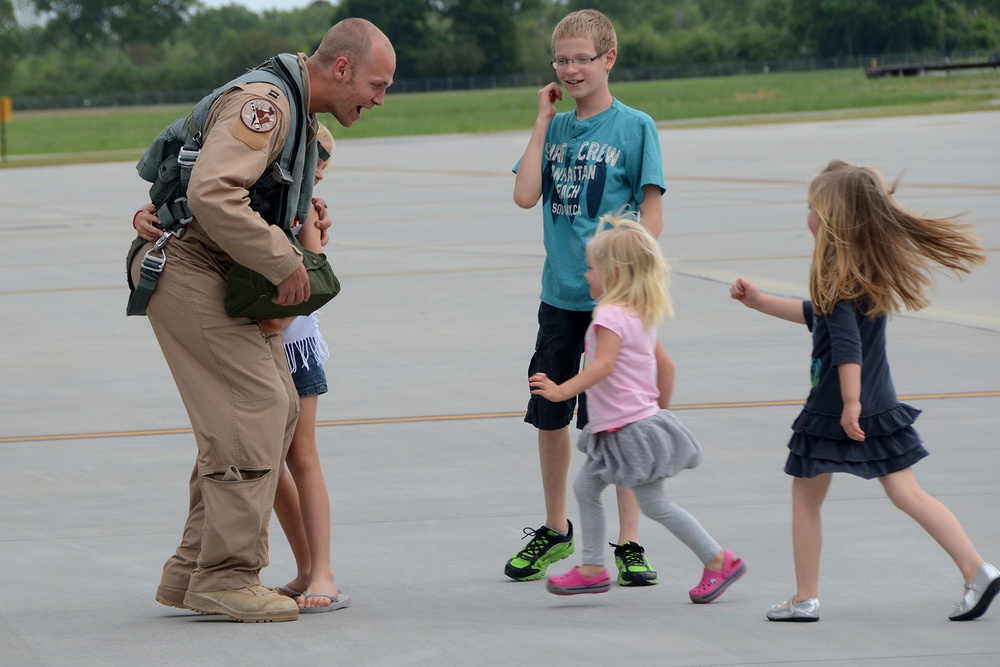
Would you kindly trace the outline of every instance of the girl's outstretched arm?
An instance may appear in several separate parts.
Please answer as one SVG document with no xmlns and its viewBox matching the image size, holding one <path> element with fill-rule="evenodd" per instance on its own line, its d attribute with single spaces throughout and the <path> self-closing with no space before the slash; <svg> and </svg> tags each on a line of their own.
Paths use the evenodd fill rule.
<svg viewBox="0 0 1000 667">
<path fill-rule="evenodd" d="M 657 386 L 659 390 L 659 395 L 658 404 L 661 409 L 669 409 L 674 384 L 675 370 L 675 366 L 665 349 L 659 341 L 657 341 L 655 352 L 655 356 L 657 367 Z"/>
<path fill-rule="evenodd" d="M 617 335 L 602 326 L 596 326 L 596 349 L 595 358 L 587 362 L 584 368 L 580 373 L 561 384 L 557 384 L 544 373 L 536 373 L 529 378 L 529 385 L 531 392 L 553 402 L 561 402 L 579 394 L 592 387 L 605 378 L 612 372 L 617 359 L 621 341 Z"/>
<path fill-rule="evenodd" d="M 739 277 L 731 287 L 730 294 L 732 299 L 739 301 L 748 307 L 778 318 L 800 324 L 805 324 L 805 319 L 802 300 L 761 294 L 753 284 Z"/>
<path fill-rule="evenodd" d="M 861 365 L 857 363 L 842 363 L 837 366 L 843 404 L 843 410 L 841 420 L 841 425 L 848 437 L 857 441 L 864 441 L 865 435 L 859 424 L 859 419 L 861 412 L 860 394 L 861 388 Z"/>
</svg>

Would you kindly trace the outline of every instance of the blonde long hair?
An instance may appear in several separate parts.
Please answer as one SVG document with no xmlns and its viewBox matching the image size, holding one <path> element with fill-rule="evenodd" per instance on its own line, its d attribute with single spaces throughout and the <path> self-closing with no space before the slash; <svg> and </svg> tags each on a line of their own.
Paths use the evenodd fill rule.
<svg viewBox="0 0 1000 667">
<path fill-rule="evenodd" d="M 934 218 L 915 215 L 898 204 L 893 196 L 895 186 L 889 187 L 879 173 L 872 168 L 854 166 L 835 159 L 809 185 L 810 206 L 820 219 L 809 279 L 810 296 L 818 314 L 829 314 L 837 301 L 857 301 L 864 305 L 866 315 L 873 317 L 903 310 L 920 310 L 930 303 L 924 291 L 934 283 L 933 270 L 939 266 L 957 273 L 967 273 L 986 260 L 982 245 L 958 217 Z"/>
<path fill-rule="evenodd" d="M 601 217 L 598 230 L 587 246 L 588 263 L 600 278 L 603 290 L 596 307 L 612 304 L 631 310 L 648 327 L 654 326 L 666 316 L 672 315 L 672 307 L 668 293 L 670 270 L 657 242 L 649 232 L 633 219 L 619 211 Z"/>
</svg>

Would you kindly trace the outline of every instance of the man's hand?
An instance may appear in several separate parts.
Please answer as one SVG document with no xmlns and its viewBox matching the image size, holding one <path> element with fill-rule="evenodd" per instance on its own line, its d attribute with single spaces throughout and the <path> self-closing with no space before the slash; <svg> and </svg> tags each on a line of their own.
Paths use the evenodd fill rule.
<svg viewBox="0 0 1000 667">
<path fill-rule="evenodd" d="M 307 272 L 304 265 L 300 264 L 293 273 L 280 282 L 277 286 L 278 292 L 278 296 L 271 301 L 279 306 L 292 306 L 297 305 L 307 300 L 310 296 L 310 286 Z"/>
</svg>

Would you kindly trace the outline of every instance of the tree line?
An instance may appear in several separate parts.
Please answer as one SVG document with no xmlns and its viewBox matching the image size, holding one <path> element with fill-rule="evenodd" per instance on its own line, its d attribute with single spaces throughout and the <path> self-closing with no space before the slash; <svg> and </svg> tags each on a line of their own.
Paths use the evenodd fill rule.
<svg viewBox="0 0 1000 667">
<path fill-rule="evenodd" d="M 594 7 L 611 17 L 619 36 L 619 67 L 652 67 L 723 62 L 913 53 L 995 52 L 1000 49 L 1000 0 L 342 0 L 336 3 L 318 0 L 303 8 L 256 13 L 236 4 L 210 9 L 196 0 L 0 0 L 0 95 L 24 96 L 168 90 L 207 90 L 279 52 L 312 51 L 331 24 L 350 15 L 371 19 L 392 39 L 397 52 L 397 79 L 545 72 L 549 66 L 551 29 L 568 11 Z"/>
</svg>

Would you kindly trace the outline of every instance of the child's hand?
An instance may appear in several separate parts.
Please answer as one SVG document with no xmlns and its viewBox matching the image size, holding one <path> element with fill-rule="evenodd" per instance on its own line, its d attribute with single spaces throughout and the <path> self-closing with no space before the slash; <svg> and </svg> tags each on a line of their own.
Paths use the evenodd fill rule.
<svg viewBox="0 0 1000 667">
<path fill-rule="evenodd" d="M 850 402 L 844 404 L 841 420 L 841 425 L 847 436 L 851 439 L 857 441 L 865 441 L 865 435 L 859 424 L 859 419 L 861 412 L 861 403 L 856 401 Z"/>
<path fill-rule="evenodd" d="M 545 373 L 537 373 L 528 378 L 528 380 L 532 395 L 539 395 L 550 401 L 559 402 L 569 399 L 560 390 L 560 386 L 548 378 Z"/>
<path fill-rule="evenodd" d="M 563 96 L 560 85 L 554 81 L 538 91 L 539 117 L 548 119 L 552 119 L 556 113 L 555 103 L 562 100 Z"/>
<path fill-rule="evenodd" d="M 755 309 L 759 307 L 761 299 L 760 293 L 753 284 L 739 277 L 732 286 L 730 291 L 730 295 L 732 299 L 739 301 L 748 307 Z"/>
<path fill-rule="evenodd" d="M 133 226 L 139 236 L 147 241 L 157 241 L 164 233 L 162 229 L 159 225 L 159 218 L 154 214 L 155 208 L 152 203 L 148 203 L 139 209 L 134 216 L 133 221 Z"/>
<path fill-rule="evenodd" d="M 328 231 L 332 224 L 332 222 L 328 214 L 328 208 L 324 199 L 317 197 L 312 198 L 312 205 L 316 212 L 318 217 L 314 224 L 320 233 L 320 244 L 325 247 L 329 241 L 329 233 Z"/>
</svg>

